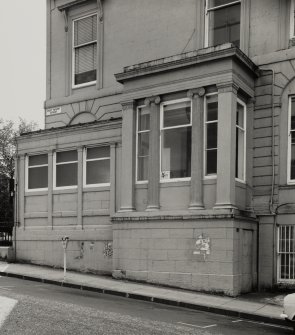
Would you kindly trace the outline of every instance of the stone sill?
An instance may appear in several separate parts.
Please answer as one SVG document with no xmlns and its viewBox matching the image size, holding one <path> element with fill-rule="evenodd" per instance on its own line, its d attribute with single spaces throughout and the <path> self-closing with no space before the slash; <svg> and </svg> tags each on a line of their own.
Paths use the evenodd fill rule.
<svg viewBox="0 0 295 335">
<path fill-rule="evenodd" d="M 236 209 L 211 209 L 209 210 L 203 209 L 199 210 L 173 211 L 159 211 L 161 210 L 138 212 L 134 211 L 124 212 L 118 212 L 111 216 L 111 221 L 115 222 L 126 221 L 142 221 L 177 220 L 189 220 L 212 219 L 238 219 L 256 221 L 256 219 L 252 212 L 245 211 L 241 211 Z"/>
</svg>

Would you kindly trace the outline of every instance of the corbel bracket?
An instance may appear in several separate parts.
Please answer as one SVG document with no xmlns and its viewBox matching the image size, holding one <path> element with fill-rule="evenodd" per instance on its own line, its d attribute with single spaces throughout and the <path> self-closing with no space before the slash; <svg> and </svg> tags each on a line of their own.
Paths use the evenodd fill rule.
<svg viewBox="0 0 295 335">
<path fill-rule="evenodd" d="M 102 0 L 97 0 L 98 8 L 98 10 L 99 14 L 98 12 L 99 21 L 102 22 L 103 20 L 103 13 L 104 15 L 103 11 L 103 7 Z"/>
<path fill-rule="evenodd" d="M 65 28 L 65 32 L 68 32 L 68 13 L 66 9 L 64 9 L 63 8 L 62 13 L 64 17 L 65 25 L 64 30 Z"/>
</svg>

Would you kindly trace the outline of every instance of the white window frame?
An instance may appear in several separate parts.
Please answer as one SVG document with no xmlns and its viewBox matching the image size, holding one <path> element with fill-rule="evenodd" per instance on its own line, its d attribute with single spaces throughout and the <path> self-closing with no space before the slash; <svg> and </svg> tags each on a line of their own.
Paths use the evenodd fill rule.
<svg viewBox="0 0 295 335">
<path fill-rule="evenodd" d="M 73 18 L 72 25 L 72 88 L 80 88 L 94 85 L 97 81 L 98 80 L 97 75 L 98 62 L 97 61 L 98 57 L 96 57 L 96 65 L 97 63 L 96 70 L 96 80 L 89 82 L 76 85 L 75 84 L 75 48 L 77 48 L 88 45 L 92 44 L 96 41 L 97 51 L 97 56 L 98 54 L 98 36 L 96 36 L 96 40 L 89 42 L 76 46 L 75 46 L 74 42 L 75 32 L 74 28 L 75 22 L 86 18 L 92 16 L 96 16 L 97 22 L 97 27 L 98 25 L 98 17 L 97 13 L 93 13 L 74 19 Z"/>
<path fill-rule="evenodd" d="M 230 3 L 218 6 L 213 7 L 209 9 L 208 6 L 208 1 L 210 0 L 206 0 L 205 7 L 205 41 L 204 39 L 205 48 L 209 47 L 209 16 L 210 12 L 215 10 L 218 9 L 227 7 L 232 6 L 236 4 L 241 3 L 241 0 L 234 0 Z M 240 33 L 240 42 L 241 40 L 241 31 Z M 241 15 L 242 17 L 242 12 Z"/>
<path fill-rule="evenodd" d="M 244 178 L 242 179 L 236 177 L 235 180 L 240 182 L 242 183 L 246 183 L 246 159 L 247 135 L 246 137 L 247 131 L 247 122 L 246 124 L 247 116 L 247 107 L 246 103 L 241 100 L 238 97 L 237 100 L 237 105 L 238 103 L 243 106 L 244 111 L 243 115 L 244 119 L 244 128 L 241 127 L 236 124 L 236 133 L 238 128 L 239 129 L 243 131 L 244 135 L 244 139 L 243 156 L 243 174 Z M 235 140 L 236 142 L 236 137 Z M 237 160 L 237 157 L 236 158 Z"/>
<path fill-rule="evenodd" d="M 287 184 L 295 184 L 295 179 L 291 179 L 291 143 L 292 139 L 291 132 L 292 132 L 291 125 L 291 121 L 292 99 L 295 99 L 295 95 L 290 95 L 288 99 L 288 141 L 287 160 Z M 295 128 L 293 131 L 295 132 Z"/>
<path fill-rule="evenodd" d="M 277 228 L 277 282 L 280 283 L 285 283 L 294 284 L 295 282 L 295 262 L 293 262 L 293 270 L 292 275 L 293 279 L 291 279 L 281 278 L 281 256 L 284 254 L 289 254 L 290 256 L 292 253 L 295 260 L 295 251 L 293 251 L 293 252 L 289 250 L 289 252 L 280 250 L 280 235 L 282 231 L 283 228 L 285 228 L 285 236 L 286 234 L 286 229 L 290 229 L 292 226 L 294 231 L 295 227 L 295 226 L 291 224 L 285 224 L 283 225 L 279 225 Z M 290 257 L 289 260 L 289 277 L 291 276 L 290 269 Z M 285 250 L 286 248 L 286 241 L 285 243 Z M 290 230 L 289 232 L 289 237 L 290 235 Z M 285 237 L 285 242 L 286 240 L 286 235 Z M 290 242 L 290 237 L 289 240 Z"/>
<path fill-rule="evenodd" d="M 77 160 L 75 161 L 70 161 L 59 163 L 56 162 L 56 156 L 58 152 L 64 152 L 78 150 L 75 148 L 70 148 L 72 149 L 67 149 L 59 150 L 53 153 L 53 188 L 54 190 L 69 189 L 77 189 L 78 185 L 78 181 L 79 175 L 77 175 L 77 185 L 65 186 L 56 186 L 56 169 L 57 165 L 63 165 L 73 163 L 77 163 L 77 169 L 79 168 L 78 165 L 79 165 L 78 156 L 78 151 L 77 154 Z"/>
<path fill-rule="evenodd" d="M 111 152 L 109 156 L 105 157 L 89 159 L 87 159 L 87 150 L 88 148 L 103 147 L 109 147 L 111 151 L 111 149 L 110 145 L 92 145 L 94 146 L 90 146 L 84 147 L 83 154 L 83 186 L 84 188 L 101 187 L 110 186 L 110 182 L 106 183 L 88 184 L 86 184 L 87 176 L 87 162 L 94 161 L 110 160 L 109 161 L 111 167 Z"/>
<path fill-rule="evenodd" d="M 47 166 L 48 170 L 49 170 L 49 162 L 47 162 L 47 164 L 36 165 L 31 167 L 29 167 L 29 157 L 35 156 L 42 155 L 46 154 L 48 157 L 48 153 L 46 152 L 42 153 L 38 153 L 30 154 L 26 155 L 25 160 L 25 191 L 28 192 L 42 191 L 46 191 L 48 190 L 48 186 L 46 188 L 39 188 L 29 189 L 29 169 L 34 168 Z M 47 184 L 47 186 L 49 182 L 49 179 Z"/>
<path fill-rule="evenodd" d="M 207 124 L 213 123 L 217 123 L 217 133 L 218 131 L 218 117 L 219 111 L 217 111 L 217 120 L 211 121 L 207 121 L 207 97 L 213 96 L 216 95 L 218 101 L 218 92 L 212 92 L 214 93 L 209 93 L 205 95 L 204 102 L 204 114 L 203 137 L 204 135 L 203 141 L 204 145 L 203 146 L 203 178 L 206 179 L 216 179 L 217 177 L 217 172 L 214 174 L 206 174 L 207 164 L 207 159 L 206 154 L 207 148 L 206 150 L 207 142 Z M 218 139 L 217 141 L 217 156 L 218 154 Z"/>
<path fill-rule="evenodd" d="M 176 178 L 162 178 L 161 174 L 162 168 L 162 131 L 164 131 L 168 129 L 174 129 L 188 127 L 190 126 L 192 132 L 192 99 L 188 98 L 181 98 L 183 99 L 178 99 L 160 103 L 160 151 L 159 149 L 160 155 L 160 172 L 159 170 L 160 176 L 160 183 L 178 182 L 181 181 L 190 181 L 192 177 Z M 180 102 L 190 102 L 190 123 L 185 125 L 176 126 L 170 127 L 163 127 L 164 106 L 170 105 L 178 103 L 182 103 Z"/>
<path fill-rule="evenodd" d="M 295 6 L 294 4 L 295 0 L 291 0 L 290 5 L 290 39 L 291 39 L 295 38 L 294 23 L 294 18 L 295 12 L 294 14 Z"/>
<path fill-rule="evenodd" d="M 149 133 L 150 135 L 150 129 L 148 130 L 139 131 L 138 128 L 139 119 L 138 114 L 139 116 L 139 110 L 146 107 L 146 105 L 139 105 L 141 106 L 137 106 L 136 113 L 136 172 L 135 170 L 136 175 L 135 175 L 136 180 L 136 184 L 146 184 L 148 183 L 148 179 L 146 180 L 138 180 L 138 134 L 141 133 Z"/>
</svg>

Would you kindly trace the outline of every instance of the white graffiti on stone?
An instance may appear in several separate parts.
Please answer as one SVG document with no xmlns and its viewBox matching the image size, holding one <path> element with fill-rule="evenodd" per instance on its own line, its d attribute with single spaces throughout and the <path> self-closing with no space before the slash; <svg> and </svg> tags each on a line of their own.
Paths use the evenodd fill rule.
<svg viewBox="0 0 295 335">
<path fill-rule="evenodd" d="M 198 236 L 195 245 L 195 249 L 193 253 L 195 255 L 203 255 L 205 261 L 207 255 L 210 255 L 210 239 L 209 237 L 205 237 L 203 234 Z"/>
<path fill-rule="evenodd" d="M 113 253 L 113 249 L 112 242 L 105 242 L 104 246 L 103 255 L 106 257 L 112 257 Z"/>
</svg>

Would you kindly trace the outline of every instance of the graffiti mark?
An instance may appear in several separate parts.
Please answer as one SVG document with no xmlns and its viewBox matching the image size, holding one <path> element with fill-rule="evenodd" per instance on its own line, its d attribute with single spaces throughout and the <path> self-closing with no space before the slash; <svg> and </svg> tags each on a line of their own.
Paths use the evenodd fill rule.
<svg viewBox="0 0 295 335">
<path fill-rule="evenodd" d="M 207 255 L 210 255 L 210 250 L 211 242 L 209 237 L 206 237 L 202 234 L 198 236 L 195 245 L 195 249 L 193 252 L 194 255 L 203 255 L 204 261 L 206 260 Z"/>
</svg>

